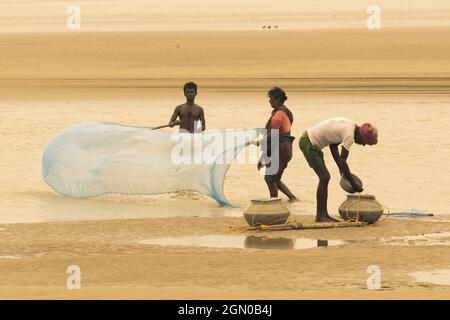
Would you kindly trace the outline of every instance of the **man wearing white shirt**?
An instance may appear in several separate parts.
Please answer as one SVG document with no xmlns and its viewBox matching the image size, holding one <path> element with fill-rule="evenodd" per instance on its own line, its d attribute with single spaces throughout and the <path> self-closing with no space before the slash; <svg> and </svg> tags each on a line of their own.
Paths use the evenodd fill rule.
<svg viewBox="0 0 450 320">
<path fill-rule="evenodd" d="M 369 123 L 358 126 L 352 121 L 346 118 L 333 118 L 322 122 L 308 129 L 300 139 L 299 145 L 310 167 L 314 169 L 319 178 L 319 182 L 316 195 L 317 199 L 316 222 L 334 222 L 339 221 L 329 216 L 327 208 L 328 186 L 330 178 L 330 174 L 325 164 L 322 149 L 328 146 L 337 165 L 341 174 L 349 181 L 355 191 L 362 192 L 363 190 L 354 180 L 351 174 L 347 161 L 350 148 L 353 142 L 362 145 L 375 145 L 378 141 L 378 130 Z M 338 145 L 342 144 L 341 152 L 339 154 Z"/>
</svg>

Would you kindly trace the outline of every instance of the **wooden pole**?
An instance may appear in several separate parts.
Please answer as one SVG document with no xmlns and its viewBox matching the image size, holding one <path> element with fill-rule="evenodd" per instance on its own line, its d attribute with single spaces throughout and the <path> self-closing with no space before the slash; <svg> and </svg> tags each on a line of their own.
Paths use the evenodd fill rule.
<svg viewBox="0 0 450 320">
<path fill-rule="evenodd" d="M 170 127 L 170 124 L 166 125 L 164 125 L 152 128 L 152 130 L 155 130 L 163 128 Z M 176 121 L 175 120 L 174 125 L 178 125 L 182 123 L 181 121 Z"/>
<path fill-rule="evenodd" d="M 365 225 L 364 223 L 360 222 L 328 222 L 306 223 L 300 223 L 295 222 L 281 225 L 259 225 L 261 226 L 251 228 L 251 230 L 262 230 L 260 231 L 269 230 L 293 230 L 314 229 L 337 228 L 346 227 L 361 227 Z"/>
</svg>

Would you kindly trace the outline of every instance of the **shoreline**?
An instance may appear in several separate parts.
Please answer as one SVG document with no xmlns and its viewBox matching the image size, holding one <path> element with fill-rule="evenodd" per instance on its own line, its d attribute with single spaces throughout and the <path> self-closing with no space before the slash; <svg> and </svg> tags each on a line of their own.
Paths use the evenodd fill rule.
<svg viewBox="0 0 450 320">
<path fill-rule="evenodd" d="M 290 91 L 305 94 L 315 94 L 319 93 L 332 94 L 435 94 L 450 95 L 450 77 L 433 77 L 372 77 L 346 77 L 338 78 L 334 77 L 324 78 L 220 78 L 194 78 L 195 81 L 202 84 L 202 92 L 216 93 L 225 92 L 262 92 L 275 84 Z M 110 90 L 130 91 L 151 90 L 174 90 L 179 91 L 180 83 L 184 82 L 187 78 L 99 78 L 69 79 L 65 78 L 45 79 L 0 79 L 0 95 L 12 95 L 14 91 L 22 89 L 44 91 L 49 92 L 63 90 L 76 92 L 84 90 L 91 91 L 94 97 L 95 91 Z"/>
</svg>

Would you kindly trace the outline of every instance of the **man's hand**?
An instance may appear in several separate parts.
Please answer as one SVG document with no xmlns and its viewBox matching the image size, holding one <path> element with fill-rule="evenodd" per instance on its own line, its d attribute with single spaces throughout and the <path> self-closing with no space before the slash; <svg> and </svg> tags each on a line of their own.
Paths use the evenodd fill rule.
<svg viewBox="0 0 450 320">
<path fill-rule="evenodd" d="M 341 173 L 341 178 L 347 180 L 349 182 L 352 187 L 352 189 L 356 192 L 360 193 L 364 191 L 364 189 L 353 180 L 351 173 L 347 178 L 344 173 Z"/>
<path fill-rule="evenodd" d="M 263 165 L 261 161 L 258 161 L 257 168 L 258 172 L 262 167 Z"/>
<path fill-rule="evenodd" d="M 259 170 L 263 167 L 265 167 L 270 168 L 271 166 L 271 162 L 263 164 L 260 160 L 257 165 L 257 169 Z"/>
<path fill-rule="evenodd" d="M 358 185 L 356 184 L 352 184 L 352 187 L 355 191 L 356 192 L 360 193 L 364 191 L 364 189 Z"/>
<path fill-rule="evenodd" d="M 182 123 L 182 122 L 178 120 L 176 121 L 170 121 L 169 124 L 170 127 L 175 127 L 173 126 L 178 125 Z"/>
</svg>

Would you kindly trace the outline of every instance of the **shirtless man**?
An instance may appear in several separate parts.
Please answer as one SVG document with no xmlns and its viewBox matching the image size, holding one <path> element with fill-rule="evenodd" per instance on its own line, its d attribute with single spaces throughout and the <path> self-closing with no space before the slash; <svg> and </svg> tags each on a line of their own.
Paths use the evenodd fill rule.
<svg viewBox="0 0 450 320">
<path fill-rule="evenodd" d="M 361 192 L 364 190 L 354 180 L 351 174 L 347 161 L 349 154 L 350 147 L 354 142 L 362 146 L 369 145 L 375 145 L 378 141 L 378 133 L 377 129 L 368 123 L 359 126 L 349 119 L 343 118 L 333 118 L 322 122 L 312 127 L 305 131 L 300 140 L 299 145 L 309 165 L 315 172 L 319 178 L 319 182 L 316 195 L 317 201 L 316 222 L 336 222 L 337 220 L 329 216 L 327 208 L 328 186 L 330 179 L 330 174 L 325 164 L 322 149 L 328 146 L 341 174 L 348 180 L 356 192 Z M 341 152 L 339 153 L 338 144 L 342 144 Z"/>
<path fill-rule="evenodd" d="M 179 116 L 180 122 L 180 130 L 184 129 L 190 133 L 193 133 L 197 131 L 196 125 L 200 119 L 202 126 L 202 131 L 206 130 L 206 126 L 203 108 L 195 104 L 194 101 L 197 94 L 197 85 L 193 82 L 189 82 L 184 85 L 184 94 L 186 98 L 186 103 L 183 104 L 176 107 L 172 116 L 169 123 L 170 127 L 174 127 L 177 123 L 176 120 Z"/>
</svg>

